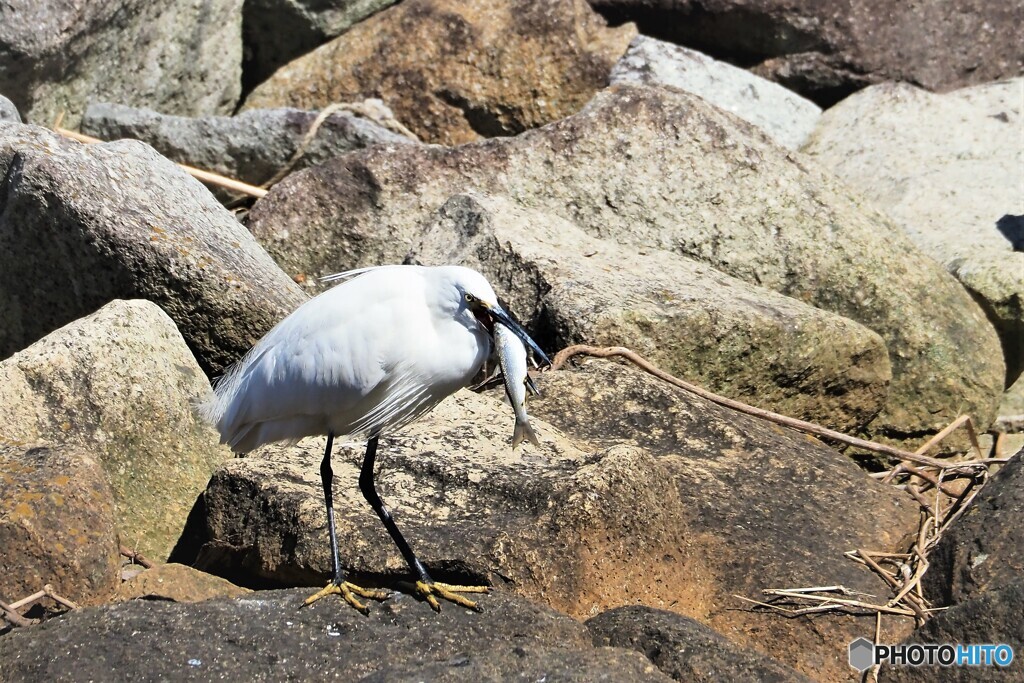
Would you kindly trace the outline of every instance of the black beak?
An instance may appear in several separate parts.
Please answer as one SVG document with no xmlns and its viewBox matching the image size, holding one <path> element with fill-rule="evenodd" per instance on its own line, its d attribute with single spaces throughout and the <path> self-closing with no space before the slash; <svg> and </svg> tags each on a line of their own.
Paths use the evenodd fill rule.
<svg viewBox="0 0 1024 683">
<path fill-rule="evenodd" d="M 503 325 L 510 330 L 528 347 L 532 350 L 536 357 L 549 366 L 551 365 L 551 361 L 535 342 L 531 339 L 527 332 L 506 313 L 501 307 L 496 305 L 492 307 L 488 307 L 488 311 L 495 321 Z"/>
</svg>

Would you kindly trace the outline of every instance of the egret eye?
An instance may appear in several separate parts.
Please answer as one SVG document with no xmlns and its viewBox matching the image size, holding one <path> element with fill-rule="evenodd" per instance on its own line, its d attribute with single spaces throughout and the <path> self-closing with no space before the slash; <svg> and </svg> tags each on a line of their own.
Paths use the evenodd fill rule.
<svg viewBox="0 0 1024 683">
<path fill-rule="evenodd" d="M 476 301 L 476 297 L 467 291 L 464 295 L 465 301 L 468 303 L 472 303 Z"/>
</svg>

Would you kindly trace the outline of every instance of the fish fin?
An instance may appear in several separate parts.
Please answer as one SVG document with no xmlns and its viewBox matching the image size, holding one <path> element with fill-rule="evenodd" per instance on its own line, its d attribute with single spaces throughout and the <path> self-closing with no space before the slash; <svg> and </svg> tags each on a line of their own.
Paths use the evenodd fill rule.
<svg viewBox="0 0 1024 683">
<path fill-rule="evenodd" d="M 517 420 L 514 430 L 512 445 L 513 450 L 527 438 L 535 447 L 540 447 L 540 443 L 538 437 L 528 421 L 521 421 Z"/>
</svg>

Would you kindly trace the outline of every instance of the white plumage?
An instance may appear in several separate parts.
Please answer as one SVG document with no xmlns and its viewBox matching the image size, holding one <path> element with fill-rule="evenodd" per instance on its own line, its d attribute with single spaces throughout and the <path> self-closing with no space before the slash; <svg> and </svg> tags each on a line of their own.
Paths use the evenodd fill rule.
<svg viewBox="0 0 1024 683">
<path fill-rule="evenodd" d="M 299 307 L 269 333 L 223 377 L 201 410 L 235 452 L 247 452 L 263 444 L 332 432 L 337 436 L 366 437 L 394 430 L 425 414 L 451 393 L 469 384 L 491 351 L 491 338 L 466 301 L 466 294 L 497 306 L 494 290 L 478 272 L 462 267 L 387 266 L 364 270 Z"/>
</svg>

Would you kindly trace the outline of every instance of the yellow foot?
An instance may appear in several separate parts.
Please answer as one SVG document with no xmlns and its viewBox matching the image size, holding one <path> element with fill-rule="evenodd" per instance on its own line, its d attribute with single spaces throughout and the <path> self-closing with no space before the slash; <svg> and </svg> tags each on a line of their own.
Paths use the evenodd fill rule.
<svg viewBox="0 0 1024 683">
<path fill-rule="evenodd" d="M 470 600 L 457 593 L 490 593 L 490 586 L 461 586 L 435 582 L 428 583 L 423 581 L 417 581 L 415 585 L 417 591 L 430 605 L 436 612 L 440 612 L 440 604 L 437 598 L 440 597 L 456 604 L 478 612 L 483 611 L 475 602 Z"/>
<path fill-rule="evenodd" d="M 329 595 L 336 594 L 341 595 L 347 603 L 365 615 L 369 613 L 368 607 L 357 599 L 356 595 L 366 598 L 377 600 L 384 600 L 391 596 L 388 591 L 375 589 L 366 589 L 346 581 L 339 584 L 332 581 L 327 586 L 305 600 L 302 606 L 307 606 L 320 599 Z"/>
</svg>

